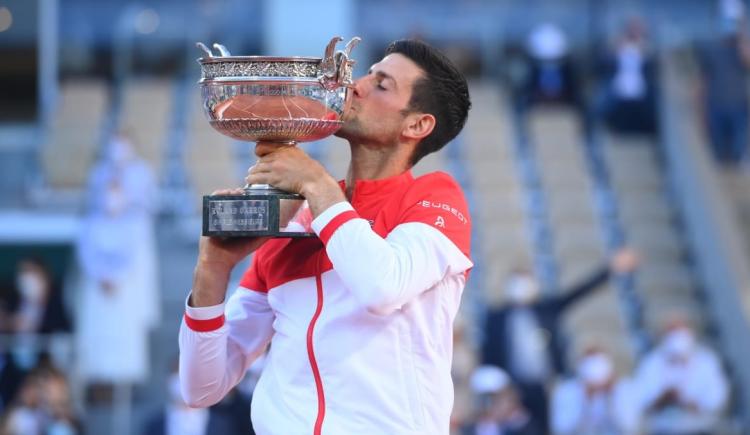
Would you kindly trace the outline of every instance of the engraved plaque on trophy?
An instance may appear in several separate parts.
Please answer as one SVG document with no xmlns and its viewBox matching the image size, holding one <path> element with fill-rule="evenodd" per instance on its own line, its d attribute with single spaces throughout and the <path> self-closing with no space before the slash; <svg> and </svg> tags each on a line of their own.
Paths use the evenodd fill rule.
<svg viewBox="0 0 750 435">
<path fill-rule="evenodd" d="M 232 56 L 221 44 L 214 44 L 217 54 L 201 43 L 196 44 L 207 55 L 197 60 L 201 66 L 200 84 L 204 110 L 212 127 L 219 132 L 235 139 L 253 142 L 275 143 L 281 146 L 293 146 L 300 142 L 319 140 L 336 132 L 343 123 L 342 118 L 349 106 L 354 61 L 349 58 L 352 49 L 361 39 L 355 36 L 342 50 L 336 50 L 336 45 L 344 39 L 335 36 L 328 45 L 323 58 L 254 56 Z M 308 225 L 301 224 L 304 200 L 301 195 L 284 191 L 269 185 L 248 185 L 242 195 L 208 195 L 203 197 L 203 235 L 227 237 L 314 237 Z"/>
</svg>

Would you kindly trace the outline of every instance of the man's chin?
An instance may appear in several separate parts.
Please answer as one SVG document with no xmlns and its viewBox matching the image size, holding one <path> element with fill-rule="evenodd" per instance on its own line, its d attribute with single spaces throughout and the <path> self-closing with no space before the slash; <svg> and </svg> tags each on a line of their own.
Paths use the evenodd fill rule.
<svg viewBox="0 0 750 435">
<path fill-rule="evenodd" d="M 334 133 L 333 135 L 340 138 L 348 140 L 350 138 L 350 134 L 349 133 L 345 128 L 345 126 L 344 126 Z"/>
<path fill-rule="evenodd" d="M 358 129 L 357 124 L 356 118 L 348 117 L 350 118 L 345 119 L 342 126 L 334 135 L 341 138 L 345 139 L 349 139 L 355 136 Z"/>
</svg>

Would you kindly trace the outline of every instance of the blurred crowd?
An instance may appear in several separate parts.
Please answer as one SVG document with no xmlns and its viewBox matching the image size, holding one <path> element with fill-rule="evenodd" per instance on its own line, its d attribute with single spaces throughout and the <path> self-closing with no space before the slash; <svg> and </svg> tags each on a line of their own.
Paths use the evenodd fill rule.
<svg viewBox="0 0 750 435">
<path fill-rule="evenodd" d="M 624 20 L 621 32 L 609 42 L 593 41 L 583 60 L 573 52 L 565 32 L 555 23 L 545 22 L 532 29 L 525 41 L 508 45 L 504 55 L 502 75 L 511 93 L 516 111 L 522 115 L 536 105 L 560 104 L 569 106 L 580 113 L 583 126 L 588 130 L 599 124 L 618 134 L 659 135 L 659 113 L 658 106 L 660 87 L 659 54 L 650 40 L 647 23 L 637 15 Z M 750 35 L 745 4 L 738 0 L 720 0 L 716 36 L 696 43 L 692 50 L 701 76 L 696 97 L 711 152 L 718 163 L 727 166 L 737 166 L 746 162 L 749 142 L 748 129 L 748 72 L 750 68 Z"/>
<path fill-rule="evenodd" d="M 571 354 L 562 343 L 563 319 L 567 311 L 603 286 L 613 276 L 634 273 L 638 259 L 632 251 L 624 249 L 615 254 L 610 263 L 573 288 L 541 297 L 537 280 L 526 272 L 516 272 L 508 280 L 505 290 L 506 303 L 488 313 L 484 328 L 482 348 L 477 359 L 470 345 L 459 337 L 455 347 L 454 379 L 457 387 L 456 406 L 452 420 L 454 433 L 464 435 L 556 434 L 561 435 L 594 435 L 661 434 L 690 435 L 725 433 L 727 426 L 724 420 L 730 400 L 729 382 L 717 353 L 701 341 L 684 312 L 667 314 L 661 337 L 651 350 L 636 361 L 632 372 L 619 371 L 615 355 L 606 343 L 586 343 L 570 369 L 565 356 Z"/>
<path fill-rule="evenodd" d="M 587 348 L 579 358 L 571 375 L 544 379 L 542 396 L 535 397 L 524 394 L 525 381 L 494 365 L 483 365 L 471 372 L 470 385 L 476 404 L 476 414 L 468 418 L 469 423 L 462 422 L 456 432 L 463 435 L 556 434 L 598 435 L 621 434 L 711 434 L 726 433 L 721 421 L 729 396 L 729 384 L 716 354 L 697 340 L 694 330 L 681 321 L 676 321 L 666 329 L 662 338 L 656 347 L 639 361 L 633 373 L 618 373 L 611 353 L 603 348 L 594 346 Z M 547 415 L 539 415 L 537 400 L 543 400 L 549 410 Z"/>
<path fill-rule="evenodd" d="M 56 366 L 55 357 L 64 356 L 64 340 L 62 353 L 53 338 L 62 336 L 63 341 L 72 330 L 71 321 L 64 307 L 60 286 L 54 282 L 52 273 L 43 260 L 36 258 L 25 258 L 18 262 L 16 269 L 16 281 L 14 291 L 1 293 L 0 302 L 0 333 L 2 338 L 0 360 L 0 434 L 7 435 L 43 433 L 42 429 L 55 434 L 71 434 L 78 433 L 80 426 L 74 411 L 66 377 Z"/>
</svg>

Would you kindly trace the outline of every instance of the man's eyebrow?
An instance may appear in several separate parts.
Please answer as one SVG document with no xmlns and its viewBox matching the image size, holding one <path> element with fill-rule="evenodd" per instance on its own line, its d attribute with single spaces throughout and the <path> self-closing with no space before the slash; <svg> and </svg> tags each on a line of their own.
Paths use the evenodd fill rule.
<svg viewBox="0 0 750 435">
<path fill-rule="evenodd" d="M 384 80 L 388 79 L 392 81 L 394 87 L 397 87 L 397 82 L 394 77 L 387 73 L 380 70 L 376 71 L 374 71 L 371 67 L 368 72 L 368 74 L 372 74 L 373 73 L 378 77 Z"/>
</svg>

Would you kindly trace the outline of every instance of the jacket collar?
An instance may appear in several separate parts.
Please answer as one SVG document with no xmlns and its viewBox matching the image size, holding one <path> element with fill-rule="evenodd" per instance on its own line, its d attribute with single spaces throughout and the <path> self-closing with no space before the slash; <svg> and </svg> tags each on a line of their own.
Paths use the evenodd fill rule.
<svg viewBox="0 0 750 435">
<path fill-rule="evenodd" d="M 355 180 L 354 190 L 352 195 L 351 202 L 360 201 L 364 199 L 371 200 L 380 197 L 386 197 L 395 192 L 399 191 L 401 187 L 405 186 L 413 182 L 414 178 L 411 169 L 399 174 L 388 178 L 369 180 Z M 345 180 L 341 180 L 339 184 L 344 192 L 346 189 L 346 184 Z"/>
</svg>

